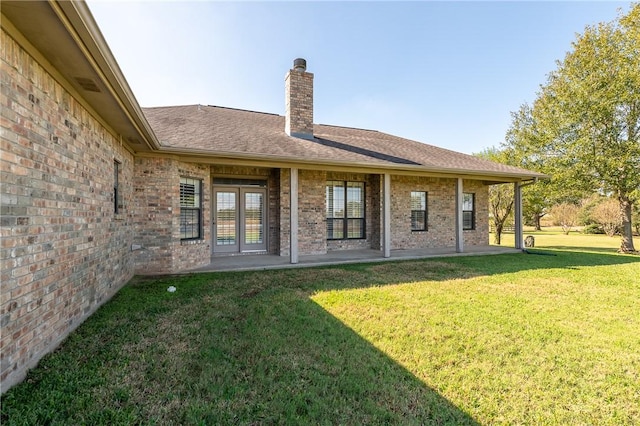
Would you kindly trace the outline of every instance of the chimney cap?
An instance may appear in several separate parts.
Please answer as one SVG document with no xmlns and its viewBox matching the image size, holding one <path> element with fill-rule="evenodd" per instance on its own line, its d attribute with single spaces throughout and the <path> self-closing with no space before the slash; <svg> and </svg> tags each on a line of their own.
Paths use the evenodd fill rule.
<svg viewBox="0 0 640 426">
<path fill-rule="evenodd" d="M 298 72 L 305 72 L 306 70 L 306 60 L 302 58 L 298 58 L 294 60 L 293 65 L 293 69 Z"/>
</svg>

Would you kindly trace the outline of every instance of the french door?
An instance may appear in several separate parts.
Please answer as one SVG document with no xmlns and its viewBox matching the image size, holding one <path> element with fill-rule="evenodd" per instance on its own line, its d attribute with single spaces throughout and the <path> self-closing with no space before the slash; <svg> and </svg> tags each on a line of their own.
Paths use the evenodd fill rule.
<svg viewBox="0 0 640 426">
<path fill-rule="evenodd" d="M 266 190 L 262 188 L 220 187 L 214 188 L 213 207 L 214 216 L 213 221 L 213 253 L 234 253 L 266 251 L 267 247 L 266 234 Z"/>
</svg>

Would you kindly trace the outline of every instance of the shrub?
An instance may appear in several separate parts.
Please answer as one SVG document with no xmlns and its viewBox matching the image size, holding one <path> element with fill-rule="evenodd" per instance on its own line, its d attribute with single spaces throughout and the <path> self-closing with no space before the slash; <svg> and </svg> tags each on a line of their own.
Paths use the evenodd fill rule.
<svg viewBox="0 0 640 426">
<path fill-rule="evenodd" d="M 622 216 L 620 210 L 620 206 L 616 199 L 608 198 L 597 205 L 593 210 L 592 216 L 595 220 L 603 229 L 607 235 L 611 237 L 618 233 L 619 229 L 622 224 Z"/>
<path fill-rule="evenodd" d="M 578 216 L 579 210 L 578 206 L 568 203 L 564 203 L 553 206 L 551 210 L 551 214 L 554 220 L 554 224 L 561 226 L 564 234 L 568 235 L 571 229 L 575 225 L 578 220 Z"/>
<path fill-rule="evenodd" d="M 597 224 L 591 224 L 584 227 L 582 232 L 585 234 L 603 234 L 605 233 L 603 229 Z"/>
</svg>

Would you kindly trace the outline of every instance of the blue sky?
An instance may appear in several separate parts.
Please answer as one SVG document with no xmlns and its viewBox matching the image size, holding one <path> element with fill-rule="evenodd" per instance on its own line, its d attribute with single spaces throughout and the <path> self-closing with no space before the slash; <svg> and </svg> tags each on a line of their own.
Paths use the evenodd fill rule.
<svg viewBox="0 0 640 426">
<path fill-rule="evenodd" d="M 510 113 L 524 103 L 533 101 L 539 88 L 585 26 L 616 19 L 619 7 L 627 13 L 630 2 L 310 2 L 116 1 L 90 0 L 88 5 L 141 106 L 204 104 L 284 114 L 284 77 L 296 57 L 306 58 L 309 72 L 314 72 L 314 122 L 319 123 L 373 129 L 462 152 L 473 153 L 501 143 L 511 121 Z"/>
</svg>

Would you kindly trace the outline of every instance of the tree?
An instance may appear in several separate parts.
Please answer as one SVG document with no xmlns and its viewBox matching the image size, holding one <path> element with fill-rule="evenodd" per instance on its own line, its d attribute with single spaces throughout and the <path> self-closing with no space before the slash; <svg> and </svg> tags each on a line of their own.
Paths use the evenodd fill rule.
<svg viewBox="0 0 640 426">
<path fill-rule="evenodd" d="M 599 194 L 594 193 L 587 197 L 580 202 L 581 208 L 579 213 L 578 222 L 581 225 L 587 226 L 594 225 L 599 225 L 598 221 L 593 217 L 593 212 L 596 207 L 603 201 L 603 196 Z"/>
<path fill-rule="evenodd" d="M 512 212 L 514 204 L 514 195 L 513 184 L 489 185 L 489 207 L 491 219 L 493 223 L 494 233 L 494 244 L 501 245 L 501 235 L 503 231 L 505 223 L 510 216 Z M 474 155 L 480 158 L 505 164 L 509 164 L 512 157 L 507 149 L 502 150 L 492 147 Z"/>
<path fill-rule="evenodd" d="M 514 123 L 518 132 L 517 137 L 507 140 L 526 159 L 525 163 L 542 165 L 553 172 L 553 179 L 569 189 L 597 191 L 615 196 L 622 217 L 621 252 L 634 252 L 631 212 L 640 183 L 640 4 L 633 4 L 627 15 L 620 15 L 616 21 L 587 27 L 572 45 L 572 49 L 549 75 L 546 83 L 542 86 L 532 107 L 526 106 L 515 116 L 519 121 Z"/>
<path fill-rule="evenodd" d="M 548 207 L 550 204 L 548 197 L 548 192 L 545 191 L 549 185 L 545 185 L 546 181 L 543 181 L 533 185 L 525 187 L 523 191 L 523 218 L 525 219 L 525 223 L 533 226 L 536 231 L 541 231 L 541 220 L 548 212 Z"/>
<path fill-rule="evenodd" d="M 509 150 L 511 160 L 510 164 L 550 175 L 550 179 L 545 179 L 533 185 L 526 186 L 523 191 L 523 216 L 526 222 L 533 225 L 536 230 L 541 230 L 541 220 L 548 212 L 550 207 L 557 204 L 566 203 L 576 204 L 589 193 L 584 189 L 572 182 L 561 178 L 562 171 L 556 169 L 556 164 L 545 160 L 543 156 L 536 153 L 532 148 L 540 145 L 541 135 L 538 130 L 532 108 L 527 104 L 523 104 L 517 112 L 511 112 L 512 122 L 507 132 L 503 148 Z"/>
<path fill-rule="evenodd" d="M 494 228 L 494 244 L 501 245 L 501 237 L 506 221 L 511 215 L 514 204 L 514 193 L 512 184 L 501 184 L 497 185 L 493 185 L 489 187 L 489 197 L 490 201 L 489 206 Z"/>
<path fill-rule="evenodd" d="M 640 202 L 636 202 L 633 209 L 632 214 L 632 228 L 634 229 L 635 235 L 640 236 Z M 640 200 L 640 187 L 633 195 L 635 200 Z"/>
<path fill-rule="evenodd" d="M 562 203 L 557 205 L 556 205 L 551 208 L 551 214 L 553 217 L 555 223 L 561 226 L 564 234 L 568 235 L 572 228 L 576 223 L 578 219 L 579 207 L 574 204 L 568 203 Z"/>
<path fill-rule="evenodd" d="M 608 236 L 613 237 L 618 231 L 622 223 L 619 206 L 616 200 L 609 198 L 603 200 L 593 208 L 591 216 L 602 228 Z"/>
</svg>

